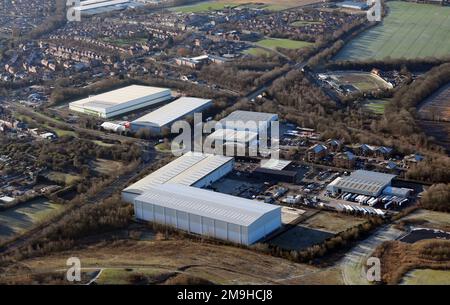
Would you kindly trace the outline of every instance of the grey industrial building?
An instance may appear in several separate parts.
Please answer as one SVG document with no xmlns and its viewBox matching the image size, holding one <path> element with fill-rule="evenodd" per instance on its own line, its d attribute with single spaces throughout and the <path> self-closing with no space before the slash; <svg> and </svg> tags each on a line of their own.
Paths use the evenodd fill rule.
<svg viewBox="0 0 450 305">
<path fill-rule="evenodd" d="M 251 244 L 263 238 L 281 226 L 281 207 L 203 189 L 232 171 L 234 167 L 234 158 L 217 155 L 189 152 L 133 184 L 122 191 L 122 197 L 125 202 L 133 203 L 136 218 L 175 227 L 193 234 L 198 234 L 247 245 Z"/>
<path fill-rule="evenodd" d="M 260 133 L 263 129 L 270 130 L 271 123 L 278 120 L 278 114 L 269 113 L 246 111 L 238 110 L 233 112 L 226 117 L 220 121 L 224 129 L 241 130 L 241 131 L 246 130 L 253 132 Z"/>
<path fill-rule="evenodd" d="M 382 194 L 383 190 L 387 187 L 391 185 L 392 180 L 397 176 L 394 175 L 376 172 L 363 170 L 357 170 L 348 176 L 338 177 L 327 186 L 327 191 L 335 195 L 343 193 L 351 193 L 377 197 Z"/>
<path fill-rule="evenodd" d="M 247 245 L 254 243 L 268 235 L 281 226 L 281 207 L 257 202 L 212 191 L 178 184 L 163 184 L 149 187 L 147 192 L 135 198 L 134 203 L 135 214 L 137 218 L 162 224 L 169 225 L 181 230 L 196 234 L 203 235 Z"/>
<path fill-rule="evenodd" d="M 217 155 L 189 152 L 178 158 L 128 187 L 122 191 L 122 197 L 126 202 L 133 203 L 135 197 L 144 193 L 153 185 L 168 183 L 177 184 L 202 188 L 210 185 L 232 171 L 234 167 L 234 158 Z"/>
<path fill-rule="evenodd" d="M 212 101 L 208 99 L 189 97 L 182 97 L 162 107 L 131 122 L 131 127 L 133 131 L 137 131 L 140 129 L 149 129 L 152 133 L 160 134 L 165 127 L 170 128 L 173 123 L 197 112 L 199 113 L 212 106 Z"/>
</svg>

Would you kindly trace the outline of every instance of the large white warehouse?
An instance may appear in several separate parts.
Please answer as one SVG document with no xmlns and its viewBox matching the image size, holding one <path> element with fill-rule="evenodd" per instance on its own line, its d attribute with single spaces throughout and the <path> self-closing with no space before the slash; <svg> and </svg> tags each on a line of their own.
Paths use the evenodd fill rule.
<svg viewBox="0 0 450 305">
<path fill-rule="evenodd" d="M 187 116 L 204 110 L 212 105 L 212 101 L 208 99 L 189 97 L 182 97 L 144 116 L 137 119 L 131 123 L 132 130 L 136 131 L 142 128 L 146 128 L 155 133 L 161 133 L 163 127 L 170 128 L 173 123 Z"/>
<path fill-rule="evenodd" d="M 122 191 L 122 197 L 124 201 L 132 203 L 136 197 L 150 190 L 152 186 L 167 183 L 174 183 L 188 186 L 192 186 L 202 188 L 210 185 L 232 171 L 234 167 L 234 158 L 217 155 L 189 152 L 178 158 L 128 187 Z"/>
<path fill-rule="evenodd" d="M 109 118 L 152 105 L 170 100 L 172 98 L 170 89 L 135 85 L 126 87 L 90 97 L 70 103 L 68 108 L 71 110 L 88 114 L 104 118 Z"/>
<path fill-rule="evenodd" d="M 134 203 L 135 214 L 138 219 L 169 225 L 188 232 L 207 236 L 242 244 L 249 245 L 263 238 L 281 226 L 281 207 L 202 189 L 178 184 L 160 184 L 149 187 L 147 192 L 135 198 Z"/>
</svg>

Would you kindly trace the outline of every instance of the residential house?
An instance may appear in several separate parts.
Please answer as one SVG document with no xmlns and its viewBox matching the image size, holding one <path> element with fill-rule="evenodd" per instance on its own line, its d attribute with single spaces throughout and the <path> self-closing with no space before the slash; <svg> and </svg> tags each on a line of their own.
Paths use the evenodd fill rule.
<svg viewBox="0 0 450 305">
<path fill-rule="evenodd" d="M 315 144 L 307 150 L 306 156 L 308 162 L 316 162 L 322 159 L 328 154 L 328 150 L 326 146 L 321 144 Z"/>
</svg>

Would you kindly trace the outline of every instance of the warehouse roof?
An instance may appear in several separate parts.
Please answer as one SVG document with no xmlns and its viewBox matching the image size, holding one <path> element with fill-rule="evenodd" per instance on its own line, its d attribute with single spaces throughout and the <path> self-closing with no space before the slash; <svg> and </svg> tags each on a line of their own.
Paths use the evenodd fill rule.
<svg viewBox="0 0 450 305">
<path fill-rule="evenodd" d="M 197 109 L 205 106 L 212 103 L 212 101 L 208 99 L 204 99 L 191 97 L 181 97 L 173 102 L 166 105 L 156 110 L 133 121 L 133 123 L 140 124 L 147 124 L 160 127 L 164 126 L 174 121 L 191 113 Z"/>
<path fill-rule="evenodd" d="M 248 226 L 267 213 L 281 208 L 278 206 L 267 204 L 216 192 L 177 184 L 152 185 L 143 195 L 138 196 L 135 200 L 182 211 L 239 225 Z"/>
<path fill-rule="evenodd" d="M 244 111 L 238 110 L 233 112 L 223 119 L 221 121 L 222 124 L 225 124 L 230 121 L 233 122 L 239 122 L 241 121 L 245 123 L 254 121 L 255 122 L 268 122 L 279 119 L 277 114 L 260 112 Z"/>
<path fill-rule="evenodd" d="M 217 155 L 188 152 L 170 163 L 159 169 L 123 190 L 126 192 L 141 194 L 149 189 L 153 184 L 176 183 L 186 185 L 192 185 L 221 166 L 233 160 L 234 158 Z"/>
<path fill-rule="evenodd" d="M 244 143 L 251 142 L 255 140 L 257 140 L 258 134 L 258 133 L 246 130 L 237 131 L 232 129 L 218 129 L 210 135 L 209 136 L 207 136 L 216 141 L 222 140 L 224 142 L 231 142 Z"/>
<path fill-rule="evenodd" d="M 81 11 L 94 9 L 104 7 L 111 6 L 128 3 L 131 1 L 129 0 L 120 0 L 100 1 L 91 1 L 87 0 L 89 1 L 82 1 L 78 7 L 75 7 L 75 9 L 81 10 Z"/>
<path fill-rule="evenodd" d="M 288 166 L 292 161 L 287 160 L 271 159 L 262 159 L 261 162 L 261 168 L 265 168 L 275 170 L 282 170 Z"/>
<path fill-rule="evenodd" d="M 378 193 L 383 189 L 390 184 L 392 179 L 395 178 L 395 175 L 388 174 L 370 171 L 361 170 L 357 170 L 349 176 L 340 177 L 334 180 L 330 185 L 340 188 L 352 189 L 362 191 L 374 193 Z"/>
<path fill-rule="evenodd" d="M 70 103 L 79 106 L 88 106 L 92 107 L 105 108 L 110 107 L 130 101 L 149 96 L 157 94 L 163 93 L 170 90 L 165 88 L 153 87 L 136 85 L 133 85 L 93 96 Z"/>
</svg>

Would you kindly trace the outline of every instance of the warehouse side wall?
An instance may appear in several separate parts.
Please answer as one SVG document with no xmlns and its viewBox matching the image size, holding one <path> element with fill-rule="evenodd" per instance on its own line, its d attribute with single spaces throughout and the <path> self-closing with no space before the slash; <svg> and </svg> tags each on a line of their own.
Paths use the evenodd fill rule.
<svg viewBox="0 0 450 305">
<path fill-rule="evenodd" d="M 231 159 L 230 161 L 218 168 L 208 175 L 204 177 L 192 185 L 192 186 L 200 188 L 203 188 L 209 186 L 216 181 L 220 179 L 232 171 L 233 171 L 234 167 L 234 159 Z"/>
<path fill-rule="evenodd" d="M 156 205 L 146 202 L 142 202 L 135 200 L 134 205 L 135 217 L 138 219 L 166 225 L 191 233 L 207 236 L 236 243 L 249 245 L 253 242 L 251 241 L 261 239 L 249 238 L 249 234 L 250 230 L 247 227 L 218 220 L 213 218 L 205 217 Z M 262 232 L 271 231 L 274 223 L 263 226 Z M 280 222 L 281 220 L 281 213 L 280 215 Z"/>
<path fill-rule="evenodd" d="M 256 221 L 249 226 L 248 241 L 250 245 L 262 239 L 267 236 L 274 231 L 281 227 L 282 224 L 281 219 L 281 208 L 268 212 Z"/>
</svg>

